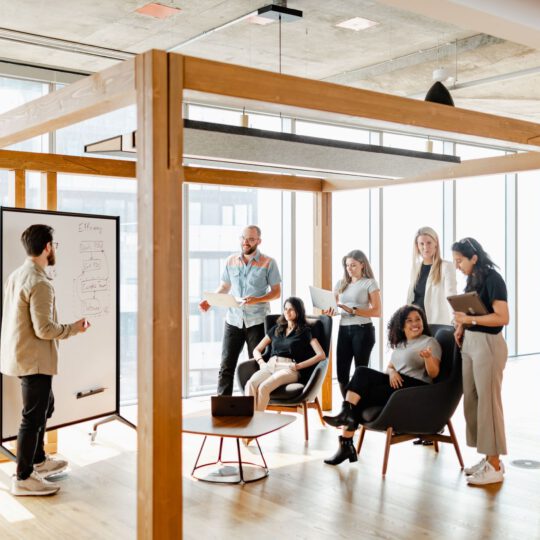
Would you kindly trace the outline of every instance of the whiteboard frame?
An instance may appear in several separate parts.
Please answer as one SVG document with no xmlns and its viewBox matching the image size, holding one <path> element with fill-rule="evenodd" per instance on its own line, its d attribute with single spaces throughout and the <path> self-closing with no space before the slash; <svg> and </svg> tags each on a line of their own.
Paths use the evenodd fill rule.
<svg viewBox="0 0 540 540">
<path fill-rule="evenodd" d="M 120 225 L 120 217 L 116 216 L 70 212 L 0 206 L 0 274 L 2 290 L 0 296 L 0 325 L 3 317 L 3 300 L 4 296 L 3 277 L 3 250 L 2 245 L 4 221 L 4 212 L 14 212 L 46 215 L 65 216 L 79 218 L 115 220 L 115 238 L 116 248 L 115 252 L 116 264 L 116 289 L 115 306 L 116 314 L 115 318 L 116 323 L 115 386 L 115 410 L 104 412 L 97 415 L 82 418 L 66 423 L 47 426 L 46 431 L 59 429 L 80 423 L 110 416 L 121 417 L 120 412 Z M 3 381 L 4 375 L 0 373 L 0 453 L 14 459 L 15 455 L 3 446 L 3 442 L 16 440 L 18 436 L 3 437 Z"/>
</svg>

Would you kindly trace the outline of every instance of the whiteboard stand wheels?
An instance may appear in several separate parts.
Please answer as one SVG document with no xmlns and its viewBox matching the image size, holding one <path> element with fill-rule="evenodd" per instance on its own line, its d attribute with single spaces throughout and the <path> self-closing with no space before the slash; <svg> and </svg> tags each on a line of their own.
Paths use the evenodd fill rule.
<svg viewBox="0 0 540 540">
<path fill-rule="evenodd" d="M 104 418 L 100 420 L 94 424 L 93 429 L 90 433 L 91 442 L 95 442 L 97 434 L 97 430 L 98 426 L 111 422 L 116 420 L 122 423 L 131 428 L 136 430 L 136 426 L 134 424 L 123 417 L 117 414 L 112 415 Z"/>
</svg>

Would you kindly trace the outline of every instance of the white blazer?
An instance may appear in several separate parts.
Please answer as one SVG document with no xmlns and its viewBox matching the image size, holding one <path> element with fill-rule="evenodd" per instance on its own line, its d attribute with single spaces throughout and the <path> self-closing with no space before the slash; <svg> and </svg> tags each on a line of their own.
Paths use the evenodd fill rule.
<svg viewBox="0 0 540 540">
<path fill-rule="evenodd" d="M 447 300 L 447 296 L 453 295 L 457 294 L 456 273 L 454 266 L 451 262 L 443 260 L 441 266 L 441 280 L 438 284 L 434 285 L 432 281 L 432 273 L 430 272 L 427 280 L 424 301 L 424 305 L 427 319 L 429 324 L 440 324 L 451 325 L 453 314 L 451 307 Z M 414 276 L 408 289 L 407 303 L 412 303 L 414 298 Z"/>
</svg>

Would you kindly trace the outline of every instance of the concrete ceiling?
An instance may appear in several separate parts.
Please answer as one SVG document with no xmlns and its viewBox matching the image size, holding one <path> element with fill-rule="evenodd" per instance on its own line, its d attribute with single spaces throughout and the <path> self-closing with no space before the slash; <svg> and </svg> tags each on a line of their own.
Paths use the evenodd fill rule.
<svg viewBox="0 0 540 540">
<path fill-rule="evenodd" d="M 432 0 L 382 0 L 290 0 L 287 6 L 304 11 L 304 19 L 282 25 L 282 71 L 286 73 L 403 95 L 419 97 L 430 87 L 433 68 L 445 66 L 461 88 L 451 91 L 457 106 L 540 122 L 540 109 L 537 98 L 540 88 L 540 52 L 533 39 L 537 35 L 540 43 L 540 29 L 526 23 L 537 3 L 521 0 L 512 3 L 514 13 L 510 29 L 504 25 L 504 12 L 490 13 L 481 18 L 481 9 L 488 9 L 489 1 L 476 3 L 477 20 L 471 13 L 468 0 L 443 0 L 453 18 L 434 10 Z M 146 4 L 145 0 L 53 0 L 0 0 L 0 27 L 35 34 L 133 53 L 138 53 L 153 48 L 168 49 L 194 36 L 230 21 L 269 3 L 262 0 L 163 0 L 162 4 L 182 9 L 179 13 L 164 21 L 135 13 L 136 9 Z M 278 23 L 261 26 L 245 20 L 210 34 L 180 49 L 181 53 L 276 71 L 279 64 Z M 5 59 L 85 71 L 98 71 L 118 61 L 0 39 L 0 56 Z M 357 32 L 335 27 L 337 23 L 358 15 L 380 23 L 367 30 Z M 524 40 L 507 41 L 508 35 L 519 38 L 518 25 L 524 26 Z M 504 80 L 495 80 L 476 82 L 482 79 L 503 76 Z M 522 6 L 523 18 L 515 13 Z M 414 12 L 406 11 L 404 7 L 414 8 Z"/>
</svg>

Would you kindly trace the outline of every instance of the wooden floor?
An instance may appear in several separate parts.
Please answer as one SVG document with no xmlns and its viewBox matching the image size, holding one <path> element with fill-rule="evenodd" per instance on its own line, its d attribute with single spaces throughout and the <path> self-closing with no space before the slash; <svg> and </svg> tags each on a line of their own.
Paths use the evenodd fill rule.
<svg viewBox="0 0 540 540">
<path fill-rule="evenodd" d="M 505 459 L 507 474 L 503 486 L 484 488 L 469 488 L 450 445 L 441 445 L 439 456 L 430 448 L 404 443 L 392 447 L 386 480 L 380 476 L 384 438 L 382 434 L 367 432 L 359 463 L 331 467 L 323 464 L 322 459 L 334 452 L 338 430 L 321 427 L 314 412 L 310 413 L 312 439 L 308 446 L 304 446 L 301 420 L 260 440 L 271 470 L 267 479 L 243 487 L 208 484 L 192 480 L 189 474 L 201 441 L 200 436 L 184 435 L 184 508 L 185 538 L 194 540 L 215 539 L 323 539 L 327 538 L 396 539 L 428 538 L 447 539 L 540 539 L 540 470 L 523 470 L 510 464 L 513 459 L 540 459 L 540 394 L 537 383 L 540 375 L 540 355 L 510 361 L 505 372 L 505 407 L 510 454 Z M 14 464 L 0 464 L 0 539 L 56 539 L 116 539 L 135 539 L 135 432 L 118 423 L 102 426 L 95 444 L 89 444 L 88 425 L 75 426 L 60 431 L 60 450 L 71 462 L 72 472 L 63 478 L 61 494 L 50 498 L 14 498 L 9 495 L 8 488 Z M 466 464 L 477 461 L 475 452 L 465 446 L 461 406 L 453 419 Z M 208 399 L 187 400 L 185 409 L 194 411 L 208 407 Z M 255 460 L 255 450 L 250 448 L 243 451 Z M 217 447 L 209 446 L 209 458 Z"/>
</svg>

